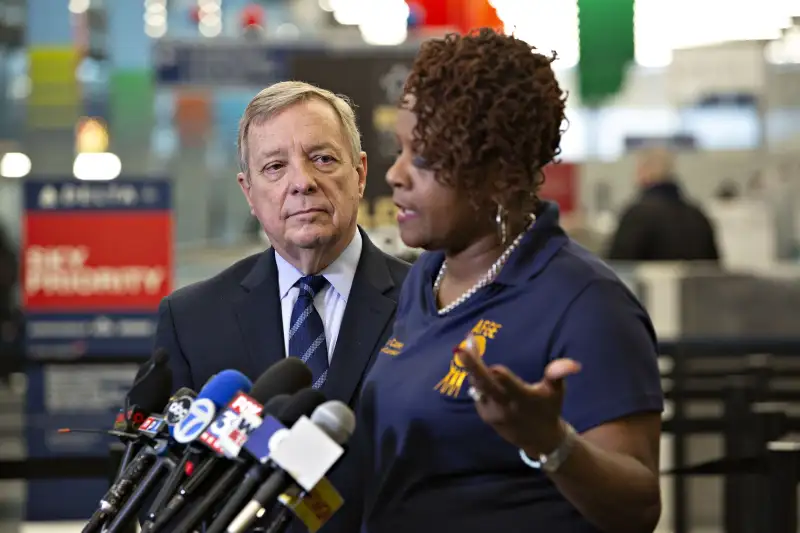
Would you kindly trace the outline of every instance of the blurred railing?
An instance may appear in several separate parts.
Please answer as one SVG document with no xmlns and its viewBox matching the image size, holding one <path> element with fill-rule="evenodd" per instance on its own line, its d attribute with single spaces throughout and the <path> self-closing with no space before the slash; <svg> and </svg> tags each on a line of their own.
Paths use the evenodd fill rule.
<svg viewBox="0 0 800 533">
<path fill-rule="evenodd" d="M 672 524 L 674 533 L 690 532 L 691 503 L 694 499 L 686 479 L 691 475 L 716 475 L 724 478 L 722 530 L 728 533 L 745 533 L 763 531 L 782 533 L 796 521 L 796 492 L 797 476 L 776 476 L 767 469 L 768 443 L 786 438 L 790 432 L 800 432 L 800 418 L 796 409 L 800 404 L 800 337 L 781 339 L 691 339 L 662 343 L 662 378 L 667 406 L 664 416 L 663 431 L 672 435 L 672 440 L 673 484 Z M 724 440 L 723 458 L 706 468 L 691 469 L 687 459 L 688 438 L 699 434 L 716 434 Z M 716 402 L 717 410 L 700 414 L 693 407 L 702 402 Z M 791 492 L 792 498 L 777 498 L 785 492 Z M 782 455 L 776 464 L 788 461 Z M 789 455 L 788 465 L 797 459 Z"/>
</svg>

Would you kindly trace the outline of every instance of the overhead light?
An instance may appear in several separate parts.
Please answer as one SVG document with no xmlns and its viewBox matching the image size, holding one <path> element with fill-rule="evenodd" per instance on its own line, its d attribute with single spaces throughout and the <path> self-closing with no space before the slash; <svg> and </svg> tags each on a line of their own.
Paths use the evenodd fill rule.
<svg viewBox="0 0 800 533">
<path fill-rule="evenodd" d="M 555 51 L 559 59 L 552 66 L 556 69 L 567 69 L 577 65 L 579 58 L 579 37 L 578 0 L 562 0 L 555 2 L 544 0 L 490 0 L 490 5 L 495 8 L 497 16 L 503 24 L 505 33 L 516 37 L 535 47 L 541 54 L 548 55 Z"/>
<path fill-rule="evenodd" d="M 69 11 L 74 14 L 82 14 L 89 10 L 90 4 L 90 0 L 70 0 L 68 6 Z"/>
<path fill-rule="evenodd" d="M 15 152 L 10 152 L 3 155 L 0 159 L 0 177 L 16 179 L 25 177 L 30 173 L 32 166 L 31 160 L 26 154 Z"/>
<path fill-rule="evenodd" d="M 363 39 L 368 45 L 395 46 L 401 44 L 406 40 L 408 33 L 408 19 L 410 12 L 408 4 L 403 0 L 371 0 L 370 6 L 364 5 L 360 13 L 361 20 L 358 25 Z"/>
<path fill-rule="evenodd" d="M 792 16 L 798 1 L 788 0 L 761 2 L 731 2 L 727 0 L 674 0 L 670 2 L 655 0 L 636 0 L 634 17 L 635 54 L 638 65 L 650 67 L 666 67 L 672 62 L 673 50 L 705 46 L 737 41 L 768 41 L 780 38 L 781 31 L 791 26 Z M 685 13 L 693 13 L 689 18 Z"/>
<path fill-rule="evenodd" d="M 165 36 L 167 31 L 167 26 L 165 25 L 154 26 L 150 25 L 145 25 L 145 34 L 152 38 L 160 38 Z"/>
<path fill-rule="evenodd" d="M 375 4 L 370 4 L 368 0 L 330 0 L 330 6 L 332 10 L 335 21 L 342 25 L 357 25 L 369 17 L 365 13 Z M 384 3 L 377 0 L 372 0 L 379 4 Z"/>
<path fill-rule="evenodd" d="M 201 20 L 198 26 L 199 33 L 205 37 L 211 38 L 216 37 L 220 35 L 222 31 L 222 27 L 221 23 L 212 22 L 208 22 L 204 20 Z"/>
<path fill-rule="evenodd" d="M 76 157 L 73 166 L 73 174 L 77 179 L 87 181 L 109 181 L 118 177 L 121 172 L 121 161 L 117 155 L 109 152 L 102 153 L 79 153 Z"/>
<path fill-rule="evenodd" d="M 223 26 L 222 27 L 221 5 L 220 0 L 198 0 L 198 13 L 199 17 L 198 26 L 198 30 L 203 37 L 211 38 L 219 36 L 222 32 Z"/>
<path fill-rule="evenodd" d="M 160 38 L 166 35 L 167 31 L 167 15 L 166 0 L 145 0 L 145 7 L 144 20 L 145 24 L 144 29 L 145 34 L 152 38 Z"/>
</svg>

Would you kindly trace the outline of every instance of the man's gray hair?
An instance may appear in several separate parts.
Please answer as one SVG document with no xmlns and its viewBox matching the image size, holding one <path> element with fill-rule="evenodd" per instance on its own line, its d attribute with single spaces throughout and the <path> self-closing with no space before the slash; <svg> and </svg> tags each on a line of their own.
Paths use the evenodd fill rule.
<svg viewBox="0 0 800 533">
<path fill-rule="evenodd" d="M 315 98 L 328 103 L 336 112 L 349 139 L 353 165 L 357 164 L 360 158 L 361 148 L 361 140 L 352 103 L 346 96 L 335 94 L 329 91 L 304 82 L 296 81 L 286 81 L 274 84 L 260 91 L 250 102 L 246 108 L 239 124 L 237 147 L 241 172 L 249 176 L 248 151 L 247 138 L 251 125 L 258 125 L 262 124 L 291 106 Z"/>
</svg>

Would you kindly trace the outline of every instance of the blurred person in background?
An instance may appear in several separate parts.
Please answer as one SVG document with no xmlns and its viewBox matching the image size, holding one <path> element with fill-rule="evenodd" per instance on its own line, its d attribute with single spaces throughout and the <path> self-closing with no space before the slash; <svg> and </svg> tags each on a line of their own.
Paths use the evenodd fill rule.
<svg viewBox="0 0 800 533">
<path fill-rule="evenodd" d="M 6 233 L 2 226 L 0 226 L 0 379 L 7 380 L 10 373 L 15 372 L 22 355 L 20 351 L 20 334 L 21 322 L 14 295 L 18 277 L 18 270 L 16 249 L 13 243 Z"/>
<path fill-rule="evenodd" d="M 670 150 L 658 146 L 642 150 L 637 154 L 636 181 L 641 190 L 639 198 L 626 209 L 621 216 L 607 255 L 610 261 L 720 261 L 714 228 L 709 219 L 699 207 L 687 199 L 678 182 L 674 170 L 674 156 Z"/>
<path fill-rule="evenodd" d="M 553 57 L 540 54 L 522 40 L 486 29 L 464 36 L 456 34 L 424 43 L 413 65 L 397 117 L 396 132 L 401 149 L 387 176 L 397 206 L 400 235 L 406 246 L 426 250 L 414 264 L 401 293 L 393 333 L 366 379 L 358 409 L 358 424 L 350 453 L 362 460 L 363 494 L 361 529 L 356 520 L 348 530 L 366 533 L 453 532 L 652 533 L 660 515 L 659 456 L 662 398 L 654 329 L 645 310 L 606 264 L 573 242 L 562 229 L 556 204 L 539 199 L 543 168 L 559 154 L 566 99 L 552 68 Z M 354 510 L 358 495 L 344 495 L 350 506 Z"/>
</svg>

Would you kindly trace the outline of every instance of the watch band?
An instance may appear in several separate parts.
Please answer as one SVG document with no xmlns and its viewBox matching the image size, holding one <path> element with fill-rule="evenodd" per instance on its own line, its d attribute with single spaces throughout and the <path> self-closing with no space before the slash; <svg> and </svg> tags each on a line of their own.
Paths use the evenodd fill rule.
<svg viewBox="0 0 800 533">
<path fill-rule="evenodd" d="M 577 434 L 573 427 L 569 424 L 565 422 L 564 426 L 566 431 L 564 438 L 557 448 L 552 452 L 548 454 L 541 454 L 536 460 L 532 459 L 521 449 L 519 450 L 520 457 L 525 464 L 532 468 L 541 470 L 545 472 L 550 473 L 557 471 L 558 469 L 568 457 L 574 445 Z"/>
</svg>

